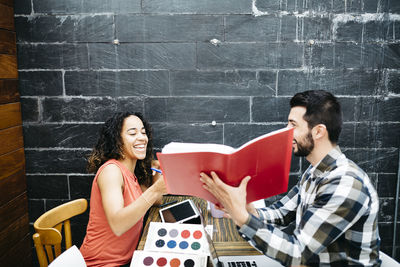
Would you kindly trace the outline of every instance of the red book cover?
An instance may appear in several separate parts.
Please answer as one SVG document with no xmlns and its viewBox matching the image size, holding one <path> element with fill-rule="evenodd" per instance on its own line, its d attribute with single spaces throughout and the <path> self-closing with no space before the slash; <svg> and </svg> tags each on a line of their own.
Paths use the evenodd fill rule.
<svg viewBox="0 0 400 267">
<path fill-rule="evenodd" d="M 202 183 L 200 180 L 200 172 L 210 174 L 210 171 L 215 171 L 223 182 L 233 186 L 238 186 L 245 176 L 250 175 L 251 179 L 248 184 L 247 189 L 247 203 L 266 198 L 283 193 L 287 191 L 291 160 L 292 152 L 293 128 L 284 128 L 261 136 L 254 139 L 235 149 L 228 146 L 215 144 L 175 143 L 171 143 L 165 146 L 162 151 L 157 153 L 157 157 L 160 163 L 167 189 L 169 194 L 196 196 L 217 204 L 216 198 L 202 187 Z"/>
</svg>

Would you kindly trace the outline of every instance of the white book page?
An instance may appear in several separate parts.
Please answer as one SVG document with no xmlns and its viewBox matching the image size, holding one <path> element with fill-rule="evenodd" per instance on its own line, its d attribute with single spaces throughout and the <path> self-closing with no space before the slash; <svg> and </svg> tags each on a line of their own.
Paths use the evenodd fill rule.
<svg viewBox="0 0 400 267">
<path fill-rule="evenodd" d="M 235 151 L 237 151 L 257 141 L 261 139 L 267 137 L 265 136 L 270 136 L 275 134 L 289 130 L 289 128 L 285 127 L 287 128 L 284 128 L 277 130 L 271 132 L 260 136 L 256 138 L 251 140 L 239 147 L 240 148 L 235 149 Z"/>
<path fill-rule="evenodd" d="M 168 144 L 162 149 L 162 153 L 168 154 L 173 153 L 177 153 L 198 152 L 214 152 L 226 154 L 229 154 L 235 151 L 232 147 L 220 144 L 216 144 L 206 143 L 203 144 L 199 143 L 188 143 L 172 142 Z"/>
</svg>

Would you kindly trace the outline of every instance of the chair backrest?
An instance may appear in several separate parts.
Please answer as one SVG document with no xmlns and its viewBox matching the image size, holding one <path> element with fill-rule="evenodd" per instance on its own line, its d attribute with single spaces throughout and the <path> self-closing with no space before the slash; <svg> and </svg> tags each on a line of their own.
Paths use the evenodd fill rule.
<svg viewBox="0 0 400 267">
<path fill-rule="evenodd" d="M 83 213 L 87 208 L 87 199 L 78 199 L 63 204 L 52 209 L 46 212 L 37 219 L 34 224 L 34 228 L 36 232 L 33 236 L 35 246 L 40 266 L 41 267 L 48 266 L 48 264 L 61 254 L 62 228 L 64 228 L 65 249 L 69 249 L 72 245 L 71 229 L 70 224 L 70 218 Z"/>
</svg>

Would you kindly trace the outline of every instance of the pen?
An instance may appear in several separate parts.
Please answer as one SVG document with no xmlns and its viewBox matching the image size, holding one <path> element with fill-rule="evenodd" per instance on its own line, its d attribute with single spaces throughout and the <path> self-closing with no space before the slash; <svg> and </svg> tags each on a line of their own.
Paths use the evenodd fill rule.
<svg viewBox="0 0 400 267">
<path fill-rule="evenodd" d="M 160 170 L 152 167 L 151 170 L 155 171 L 156 172 L 161 174 L 163 172 Z"/>
<path fill-rule="evenodd" d="M 177 200 L 172 201 L 167 203 L 163 203 L 165 204 L 160 205 L 161 208 L 171 204 L 173 204 L 177 202 Z"/>
</svg>

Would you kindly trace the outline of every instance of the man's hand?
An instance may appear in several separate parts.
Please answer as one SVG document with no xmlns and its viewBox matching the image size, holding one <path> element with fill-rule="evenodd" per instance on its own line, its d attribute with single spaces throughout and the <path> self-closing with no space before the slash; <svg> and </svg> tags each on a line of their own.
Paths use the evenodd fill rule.
<svg viewBox="0 0 400 267">
<path fill-rule="evenodd" d="M 246 176 L 238 187 L 233 187 L 226 184 L 222 181 L 220 179 L 215 172 L 211 171 L 211 177 L 204 173 L 200 173 L 200 180 L 204 183 L 203 187 L 217 198 L 218 200 L 223 206 L 226 211 L 236 224 L 240 227 L 248 220 L 249 214 L 246 208 L 246 192 L 247 184 L 250 179 L 250 176 Z"/>
</svg>

